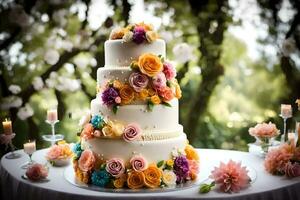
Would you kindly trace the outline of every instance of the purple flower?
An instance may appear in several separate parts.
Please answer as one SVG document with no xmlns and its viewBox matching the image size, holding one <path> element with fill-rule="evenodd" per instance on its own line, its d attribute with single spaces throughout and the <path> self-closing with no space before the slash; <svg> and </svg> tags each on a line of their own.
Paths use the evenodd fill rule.
<svg viewBox="0 0 300 200">
<path fill-rule="evenodd" d="M 103 103 L 108 106 L 113 105 L 115 103 L 115 99 L 119 96 L 118 92 L 115 88 L 111 87 L 109 87 L 105 90 L 104 91 L 101 96 Z"/>
<path fill-rule="evenodd" d="M 147 76 L 138 72 L 136 72 L 132 73 L 129 77 L 129 83 L 133 88 L 136 92 L 140 92 L 143 89 L 147 87 L 149 80 Z"/>
<path fill-rule="evenodd" d="M 138 26 L 134 28 L 133 33 L 133 41 L 138 44 L 140 44 L 146 40 L 145 31 L 143 27 L 138 27 Z"/>
<path fill-rule="evenodd" d="M 188 177 L 189 167 L 188 161 L 185 156 L 179 156 L 175 158 L 174 163 L 174 173 L 175 173 L 177 177 L 177 181 L 175 182 L 180 183 L 184 182 L 187 177 Z"/>
</svg>

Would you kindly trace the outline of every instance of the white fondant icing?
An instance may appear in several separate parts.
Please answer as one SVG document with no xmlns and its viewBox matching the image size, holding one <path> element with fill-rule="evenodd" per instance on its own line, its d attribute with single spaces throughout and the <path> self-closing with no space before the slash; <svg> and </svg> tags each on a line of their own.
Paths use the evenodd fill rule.
<svg viewBox="0 0 300 200">
<path fill-rule="evenodd" d="M 149 43 L 137 44 L 133 42 L 125 42 L 122 40 L 109 40 L 105 42 L 105 67 L 110 66 L 129 66 L 132 61 L 138 59 L 138 57 L 144 53 L 151 53 L 157 55 L 161 55 L 166 58 L 166 45 L 164 41 L 160 39 L 159 39 L 151 43 Z"/>
<path fill-rule="evenodd" d="M 109 67 L 102 67 L 97 70 L 97 82 L 99 86 L 100 86 L 106 82 L 106 81 L 111 80 L 116 80 L 114 79 L 118 78 L 118 80 L 124 83 L 124 82 L 128 82 L 128 78 L 132 72 L 131 68 L 129 67 L 113 67 L 115 68 Z"/>
<path fill-rule="evenodd" d="M 179 137 L 164 140 L 150 141 L 139 141 L 127 142 L 123 140 L 115 139 L 106 139 L 94 138 L 87 141 L 82 141 L 84 146 L 90 148 L 94 152 L 99 155 L 103 154 L 105 159 L 117 158 L 121 158 L 125 161 L 128 161 L 135 154 L 140 154 L 150 163 L 155 163 L 162 160 L 166 160 L 171 158 L 171 151 L 179 149 L 184 149 L 186 145 L 186 136 L 183 132 Z"/>
<path fill-rule="evenodd" d="M 134 122 L 139 124 L 142 129 L 146 131 L 151 131 L 154 135 L 155 133 L 172 132 L 177 132 L 183 129 L 180 124 L 179 126 L 178 109 L 178 100 L 174 99 L 169 102 L 172 107 L 168 107 L 163 105 L 155 105 L 152 111 L 148 111 L 146 105 L 128 105 L 120 106 L 116 114 L 112 110 L 111 108 L 106 106 L 101 103 L 100 97 L 92 100 L 91 105 L 91 114 L 93 115 L 100 114 L 106 117 L 111 120 L 115 120 L 126 123 L 130 123 Z"/>
</svg>

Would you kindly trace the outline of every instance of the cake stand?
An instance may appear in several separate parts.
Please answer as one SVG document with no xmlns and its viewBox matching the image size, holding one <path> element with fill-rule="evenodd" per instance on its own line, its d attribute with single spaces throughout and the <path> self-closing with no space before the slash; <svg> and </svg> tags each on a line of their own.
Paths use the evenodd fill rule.
<svg viewBox="0 0 300 200">
<path fill-rule="evenodd" d="M 60 134 L 55 134 L 55 124 L 59 122 L 59 120 L 54 121 L 50 121 L 46 120 L 47 123 L 51 125 L 52 134 L 50 135 L 44 135 L 42 136 L 43 140 L 50 142 L 51 142 L 51 146 L 53 146 L 56 142 L 64 139 L 64 136 Z"/>
</svg>

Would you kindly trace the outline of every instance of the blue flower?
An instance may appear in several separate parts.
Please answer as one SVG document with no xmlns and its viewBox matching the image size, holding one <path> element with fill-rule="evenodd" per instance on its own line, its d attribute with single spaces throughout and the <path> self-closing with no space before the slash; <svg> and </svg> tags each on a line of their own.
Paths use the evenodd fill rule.
<svg viewBox="0 0 300 200">
<path fill-rule="evenodd" d="M 91 122 L 91 123 L 95 129 L 96 128 L 100 129 L 102 128 L 104 124 L 104 120 L 102 116 L 98 115 L 96 115 L 92 117 Z"/>
<path fill-rule="evenodd" d="M 93 172 L 91 177 L 92 183 L 92 184 L 100 187 L 104 187 L 110 182 L 110 178 L 111 178 L 109 173 L 108 172 L 104 170 L 99 170 L 101 171 L 95 171 Z"/>
<path fill-rule="evenodd" d="M 79 142 L 74 145 L 72 150 L 76 156 L 75 159 L 79 159 L 81 155 L 81 154 L 83 151 L 83 149 L 81 147 L 81 143 Z"/>
</svg>

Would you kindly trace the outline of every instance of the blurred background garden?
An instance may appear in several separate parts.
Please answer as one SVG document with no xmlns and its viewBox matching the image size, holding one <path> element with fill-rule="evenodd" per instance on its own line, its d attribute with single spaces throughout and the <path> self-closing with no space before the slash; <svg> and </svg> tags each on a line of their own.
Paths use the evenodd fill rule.
<svg viewBox="0 0 300 200">
<path fill-rule="evenodd" d="M 96 69 L 104 66 L 104 43 L 108 38 L 110 31 L 115 27 L 142 21 L 153 24 L 167 44 L 167 57 L 176 63 L 178 72 L 177 76 L 183 91 L 183 97 L 180 101 L 180 121 L 192 144 L 197 147 L 247 150 L 247 143 L 255 141 L 248 133 L 248 128 L 259 122 L 275 122 L 282 131 L 282 119 L 278 116 L 281 103 L 292 104 L 295 117 L 288 121 L 288 128 L 295 128 L 295 121 L 300 115 L 295 102 L 300 96 L 300 2 L 296 0 L 247 0 L 243 1 L 233 0 L 169 0 L 165 1 L 151 0 L 77 0 L 73 1 L 69 0 L 1 0 L 0 11 L 0 80 L 1 84 L 0 101 L 1 110 L 0 119 L 10 118 L 13 122 L 13 130 L 17 135 L 14 142 L 19 149 L 25 140 L 31 138 L 37 139 L 39 148 L 46 147 L 50 143 L 42 142 L 41 135 L 50 133 L 50 126 L 45 122 L 47 109 L 57 105 L 60 122 L 57 126 L 57 132 L 63 134 L 68 142 L 74 142 L 78 139 L 76 134 L 79 130 L 78 121 L 89 109 L 91 99 L 96 96 Z M 1 146 L 2 154 L 5 146 Z"/>
</svg>

